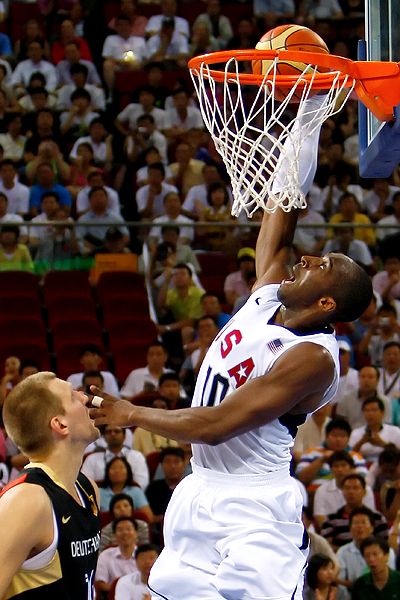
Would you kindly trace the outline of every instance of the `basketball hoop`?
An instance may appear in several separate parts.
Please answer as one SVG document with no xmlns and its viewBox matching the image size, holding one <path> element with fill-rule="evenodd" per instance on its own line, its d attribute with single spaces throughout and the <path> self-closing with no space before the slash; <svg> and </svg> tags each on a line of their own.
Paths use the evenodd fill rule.
<svg viewBox="0 0 400 600">
<path fill-rule="evenodd" d="M 400 69 L 398 63 L 353 61 L 335 55 L 295 51 L 257 50 L 253 49 L 209 53 L 192 58 L 188 64 L 197 94 L 203 119 L 224 162 L 231 180 L 234 200 L 231 213 L 237 217 L 243 208 L 249 217 L 260 207 L 271 213 L 279 206 L 285 211 L 306 206 L 306 200 L 299 179 L 298 161 L 304 139 L 321 126 L 322 122 L 339 111 L 353 90 L 361 101 L 382 121 L 392 121 L 395 107 L 400 103 Z M 240 72 L 244 61 L 263 60 L 268 66 L 263 74 Z M 303 71 L 293 75 L 280 75 L 278 65 L 281 61 L 306 64 Z M 317 93 L 325 93 L 326 97 L 323 103 L 311 108 L 306 101 Z M 284 179 L 280 168 L 280 191 L 274 189 L 275 176 L 282 161 L 286 161 Z M 285 150 L 285 142 L 289 137 L 292 149 L 290 160 Z M 301 137 L 291 134 L 301 124 Z"/>
</svg>

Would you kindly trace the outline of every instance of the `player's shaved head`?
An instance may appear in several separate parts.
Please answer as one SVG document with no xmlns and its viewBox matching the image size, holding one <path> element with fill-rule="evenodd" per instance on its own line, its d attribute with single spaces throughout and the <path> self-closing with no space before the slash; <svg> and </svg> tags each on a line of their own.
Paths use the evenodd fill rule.
<svg viewBox="0 0 400 600">
<path fill-rule="evenodd" d="M 373 294 L 372 282 L 365 270 L 348 257 L 342 254 L 331 253 L 330 256 L 334 263 L 334 270 L 336 282 L 335 289 L 331 292 L 336 304 L 334 319 L 340 321 L 346 322 L 356 320 L 367 309 L 371 301 Z"/>
</svg>

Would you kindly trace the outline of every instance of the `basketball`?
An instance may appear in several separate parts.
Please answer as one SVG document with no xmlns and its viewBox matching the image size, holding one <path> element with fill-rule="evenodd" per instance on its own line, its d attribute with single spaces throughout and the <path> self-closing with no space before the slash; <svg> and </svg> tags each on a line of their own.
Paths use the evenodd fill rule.
<svg viewBox="0 0 400 600">
<path fill-rule="evenodd" d="M 280 50 L 314 52 L 328 54 L 329 52 L 327 45 L 319 35 L 306 27 L 294 24 L 288 24 L 279 26 L 271 30 L 262 36 L 256 46 L 256 50 Z M 278 60 L 276 70 L 277 75 L 299 75 L 307 68 L 307 63 L 281 60 Z M 264 75 L 272 65 L 273 61 L 269 60 L 252 60 L 252 70 L 254 74 Z M 274 95 L 277 100 L 283 100 L 287 95 L 289 88 L 280 88 L 274 90 Z M 294 94 L 292 101 L 300 100 L 301 94 L 301 88 L 298 92 Z M 318 68 L 318 72 L 325 72 L 329 70 L 328 68 Z"/>
</svg>

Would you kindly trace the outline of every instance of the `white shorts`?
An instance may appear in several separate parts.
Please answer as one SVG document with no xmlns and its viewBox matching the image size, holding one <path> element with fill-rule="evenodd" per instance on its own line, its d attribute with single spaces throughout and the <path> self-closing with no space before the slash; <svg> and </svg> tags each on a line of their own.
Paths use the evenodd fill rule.
<svg viewBox="0 0 400 600">
<path fill-rule="evenodd" d="M 301 520 L 302 498 L 298 487 L 286 469 L 263 475 L 236 475 L 217 473 L 193 464 L 193 473 L 185 478 L 175 489 L 165 516 L 164 535 L 165 547 L 152 569 L 149 582 L 153 600 L 262 600 L 296 600 L 302 598 L 303 574 L 308 553 L 308 538 Z"/>
</svg>

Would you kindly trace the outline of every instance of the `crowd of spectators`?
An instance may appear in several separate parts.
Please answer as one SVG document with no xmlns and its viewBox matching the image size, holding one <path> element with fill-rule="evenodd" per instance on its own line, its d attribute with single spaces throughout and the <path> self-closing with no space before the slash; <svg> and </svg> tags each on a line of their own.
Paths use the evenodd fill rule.
<svg viewBox="0 0 400 600">
<path fill-rule="evenodd" d="M 277 24 L 296 22 L 318 30 L 333 53 L 355 59 L 358 38 L 363 37 L 364 3 L 360 0 L 237 0 L 232 14 L 232 4 L 221 0 L 161 0 L 160 4 L 125 0 L 99 3 L 81 0 L 38 0 L 38 18 L 27 20 L 18 37 L 7 16 L 8 4 L 0 2 L 0 168 L 0 270 L 38 271 L 80 257 L 93 258 L 102 253 L 141 254 L 145 239 L 151 260 L 139 255 L 138 267 L 150 277 L 159 338 L 144 349 L 142 367 L 132 370 L 125 381 L 118 381 L 113 373 L 102 369 L 102 351 L 93 344 L 81 349 L 82 371 L 68 375 L 73 387 L 87 391 L 92 383 L 112 394 L 166 410 L 189 406 L 199 368 L 212 339 L 247 299 L 255 279 L 254 244 L 257 233 L 242 214 L 235 222 L 230 215 L 232 192 L 222 162 L 203 123 L 186 67 L 190 56 L 221 49 L 252 48 L 264 32 Z M 340 386 L 333 404 L 319 410 L 300 428 L 293 449 L 293 472 L 304 498 L 304 522 L 311 539 L 311 555 L 304 599 L 398 598 L 400 559 L 400 172 L 397 168 L 390 179 L 361 180 L 358 173 L 358 103 L 352 96 L 340 114 L 324 122 L 320 136 L 317 174 L 299 223 L 314 226 L 296 230 L 292 258 L 338 250 L 350 256 L 371 275 L 375 294 L 370 306 L 354 324 L 336 323 L 340 352 Z M 88 449 L 82 470 L 101 484 L 102 539 L 96 586 L 100 598 L 112 593 L 120 600 L 146 597 L 148 573 L 162 546 L 162 519 L 174 488 L 190 470 L 190 446 L 144 431 L 105 427 L 100 440 Z M 199 254 L 224 253 L 238 265 L 224 279 L 221 296 L 203 286 Z M 0 383 L 0 402 L 14 385 L 42 367 L 34 361 L 8 356 Z M 0 429 L 0 481 L 3 486 L 26 464 L 26 459 Z M 196 228 L 197 220 L 210 224 Z M 219 224 L 231 221 L 231 229 Z"/>
</svg>

